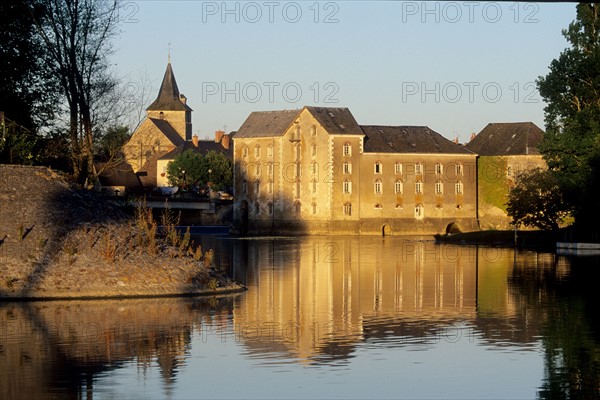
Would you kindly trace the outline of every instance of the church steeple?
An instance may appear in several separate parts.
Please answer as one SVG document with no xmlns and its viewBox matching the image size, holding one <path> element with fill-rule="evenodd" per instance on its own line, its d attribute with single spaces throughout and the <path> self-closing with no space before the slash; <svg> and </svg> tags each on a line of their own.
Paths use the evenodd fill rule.
<svg viewBox="0 0 600 400">
<path fill-rule="evenodd" d="M 192 111 L 192 109 L 183 101 L 178 88 L 170 61 L 170 53 L 169 55 L 169 62 L 167 66 L 159 92 L 158 96 L 154 102 L 146 109 L 149 111 Z"/>
</svg>

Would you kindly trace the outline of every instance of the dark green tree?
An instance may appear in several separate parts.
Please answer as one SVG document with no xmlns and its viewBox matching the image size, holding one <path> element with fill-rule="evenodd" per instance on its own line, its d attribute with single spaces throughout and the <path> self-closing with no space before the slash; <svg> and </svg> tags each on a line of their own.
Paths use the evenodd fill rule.
<svg viewBox="0 0 600 400">
<path fill-rule="evenodd" d="M 512 224 L 518 227 L 522 225 L 549 230 L 558 230 L 562 221 L 570 214 L 570 207 L 565 203 L 559 187 L 559 182 L 551 171 L 540 169 L 538 168 L 520 173 L 516 178 L 515 184 L 509 190 L 507 205 L 507 214 L 513 219 Z"/>
<path fill-rule="evenodd" d="M 228 191 L 232 186 L 233 182 L 233 169 L 231 160 L 221 153 L 210 151 L 204 156 L 204 161 L 205 167 L 208 171 L 207 184 L 210 183 L 211 188 L 214 190 L 224 190 Z"/>
<path fill-rule="evenodd" d="M 188 150 L 177 156 L 172 162 L 167 165 L 167 172 L 169 184 L 186 189 L 190 187 L 207 186 L 214 190 L 229 189 L 232 184 L 232 164 L 230 160 L 221 153 L 210 151 L 203 156 L 198 152 L 192 150 Z"/>
<path fill-rule="evenodd" d="M 600 4 L 577 4 L 577 17 L 563 33 L 571 46 L 563 51 L 558 58 L 552 61 L 547 75 L 538 79 L 539 92 L 547 105 L 545 110 L 546 133 L 541 149 L 549 168 L 556 177 L 565 202 L 572 207 L 576 225 L 589 229 L 591 224 L 598 220 L 593 218 L 600 206 L 600 197 L 594 194 L 600 182 L 598 173 L 600 162 Z"/>
<path fill-rule="evenodd" d="M 53 104 L 56 98 L 57 82 L 49 72 L 45 65 L 44 58 L 46 54 L 46 50 L 37 32 L 33 16 L 41 14 L 38 0 L 5 0 L 0 3 L 0 66 L 0 111 L 4 111 L 7 118 L 32 131 L 41 126 L 52 116 Z"/>
<path fill-rule="evenodd" d="M 11 120 L 0 118 L 0 163 L 17 164 L 34 164 L 37 160 L 37 149 L 40 139 L 35 133 Z"/>
<path fill-rule="evenodd" d="M 175 157 L 175 159 L 167 164 L 167 176 L 170 184 L 185 190 L 191 187 L 199 185 L 201 181 L 206 180 L 207 173 L 205 170 L 203 160 L 201 154 L 192 150 L 187 150 Z"/>
<path fill-rule="evenodd" d="M 48 127 L 53 119 L 57 95 L 57 80 L 49 72 L 45 62 L 46 49 L 37 33 L 34 16 L 40 15 L 39 0 L 5 0 L 0 3 L 0 63 L 0 110 L 6 119 L 5 128 L 0 134 L 0 162 L 17 163 L 33 163 L 36 159 L 35 150 L 39 141 L 40 128 Z"/>
</svg>

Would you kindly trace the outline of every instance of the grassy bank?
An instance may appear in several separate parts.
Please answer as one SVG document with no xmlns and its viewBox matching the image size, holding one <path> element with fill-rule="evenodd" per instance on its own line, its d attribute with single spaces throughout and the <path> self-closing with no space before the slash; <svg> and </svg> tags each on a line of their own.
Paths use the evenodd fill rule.
<svg viewBox="0 0 600 400">
<path fill-rule="evenodd" d="M 226 293 L 243 290 L 242 286 L 233 282 L 214 265 L 212 249 L 203 249 L 191 242 L 189 232 L 181 233 L 176 229 L 177 217 L 167 212 L 160 220 L 155 219 L 151 211 L 142 205 L 133 212 L 104 197 L 70 184 L 66 178 L 47 168 L 0 165 L 0 298 L 20 299 L 35 298 L 80 298 L 162 296 Z"/>
</svg>

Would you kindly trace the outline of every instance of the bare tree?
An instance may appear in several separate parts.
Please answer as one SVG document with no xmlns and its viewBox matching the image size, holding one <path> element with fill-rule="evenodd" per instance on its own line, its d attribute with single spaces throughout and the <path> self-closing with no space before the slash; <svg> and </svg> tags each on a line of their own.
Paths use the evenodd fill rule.
<svg viewBox="0 0 600 400">
<path fill-rule="evenodd" d="M 69 114 L 69 131 L 71 159 L 74 174 L 78 179 L 93 178 L 94 107 L 98 105 L 100 99 L 112 90 L 116 84 L 108 71 L 109 66 L 108 59 L 112 51 L 111 40 L 117 32 L 118 18 L 118 0 L 40 0 L 41 10 L 32 11 L 39 32 L 48 50 L 48 65 L 58 78 L 67 103 Z"/>
</svg>

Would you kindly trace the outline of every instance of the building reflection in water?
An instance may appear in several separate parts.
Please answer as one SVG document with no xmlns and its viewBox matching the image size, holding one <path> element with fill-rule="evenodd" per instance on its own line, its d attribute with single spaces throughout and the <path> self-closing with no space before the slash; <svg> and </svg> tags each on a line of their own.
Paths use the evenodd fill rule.
<svg viewBox="0 0 600 400">
<path fill-rule="evenodd" d="M 505 333 L 489 330 L 486 326 L 492 322 L 486 318 L 480 319 L 478 308 L 492 319 L 505 321 L 519 310 L 508 292 L 507 275 L 514 266 L 514 252 L 499 249 L 441 245 L 426 241 L 391 238 L 335 238 L 327 237 L 257 242 L 233 250 L 233 258 L 247 262 L 243 269 L 249 290 L 239 301 L 234 310 L 234 321 L 237 337 L 247 346 L 249 353 L 259 355 L 266 351 L 280 352 L 283 357 L 293 356 L 305 362 L 335 360 L 350 357 L 357 343 L 387 337 L 386 346 L 424 344 L 442 340 L 475 339 L 471 335 L 480 335 L 480 328 L 495 335 L 514 337 L 515 327 L 508 323 Z"/>
<path fill-rule="evenodd" d="M 232 344 L 235 351 L 256 361 L 255 365 L 281 363 L 327 366 L 333 364 L 347 364 L 362 351 L 401 347 L 411 350 L 429 350 L 441 342 L 453 344 L 462 341 L 479 346 L 539 351 L 543 347 L 547 380 L 541 384 L 540 397 L 553 398 L 568 393 L 599 394 L 598 319 L 589 304 L 594 304 L 598 271 L 593 262 L 578 261 L 580 265 L 546 254 L 481 247 L 438 245 L 432 242 L 393 237 L 379 238 L 339 237 L 281 238 L 274 240 L 239 240 L 212 238 L 202 248 L 215 248 L 215 261 L 250 288 L 243 294 L 226 298 L 0 303 L 0 398 L 42 398 L 54 395 L 93 398 L 95 378 L 119 368 L 136 368 L 143 377 L 148 370 L 159 374 L 165 397 L 172 395 L 195 343 L 204 342 L 205 335 L 221 335 L 220 343 Z"/>
</svg>

